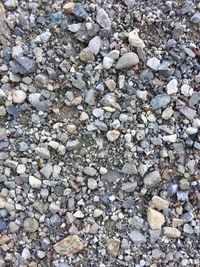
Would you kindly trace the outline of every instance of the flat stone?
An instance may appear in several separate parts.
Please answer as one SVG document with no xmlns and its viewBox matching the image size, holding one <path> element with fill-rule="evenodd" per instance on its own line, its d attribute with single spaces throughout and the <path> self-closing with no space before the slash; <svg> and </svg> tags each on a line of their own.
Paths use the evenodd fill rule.
<svg viewBox="0 0 200 267">
<path fill-rule="evenodd" d="M 117 171 L 113 170 L 109 170 L 104 174 L 102 176 L 102 181 L 105 181 L 110 183 L 118 180 L 121 180 L 123 177 L 121 173 Z"/>
<path fill-rule="evenodd" d="M 150 188 L 156 186 L 160 181 L 161 183 L 162 178 L 161 180 L 161 176 L 159 172 L 160 171 L 153 171 L 145 175 L 144 179 L 144 183 L 145 187 Z"/>
<path fill-rule="evenodd" d="M 85 216 L 82 211 L 79 210 L 77 211 L 72 215 L 76 218 L 80 218 L 79 219 L 86 217 Z"/>
<path fill-rule="evenodd" d="M 19 226 L 14 222 L 10 222 L 8 226 L 9 228 L 10 233 L 14 233 L 18 231 L 19 230 Z"/>
<path fill-rule="evenodd" d="M 80 144 L 79 140 L 77 139 L 75 140 L 69 140 L 66 145 L 66 149 L 69 151 L 71 151 L 77 148 Z"/>
<path fill-rule="evenodd" d="M 135 66 L 133 65 L 137 65 L 139 63 L 139 59 L 136 53 L 132 52 L 129 52 L 125 54 L 119 58 L 115 67 L 117 70 L 129 68 Z"/>
<path fill-rule="evenodd" d="M 141 232 L 137 230 L 134 230 L 130 232 L 129 236 L 132 242 L 136 244 L 141 244 L 146 242 L 146 238 Z"/>
<path fill-rule="evenodd" d="M 101 38 L 98 36 L 96 36 L 92 38 L 89 43 L 88 46 L 94 55 L 97 55 L 99 52 L 101 45 Z"/>
<path fill-rule="evenodd" d="M 160 95 L 156 95 L 155 97 L 151 99 L 150 104 L 153 108 L 157 110 L 158 109 L 166 107 L 170 102 L 170 97 L 168 95 L 164 94 L 158 94 Z"/>
<path fill-rule="evenodd" d="M 175 143 L 177 139 L 177 134 L 173 134 L 171 135 L 163 136 L 162 138 L 164 142 L 173 143 Z"/>
<path fill-rule="evenodd" d="M 83 249 L 83 243 L 81 239 L 76 235 L 72 235 L 70 236 L 69 236 L 60 241 L 57 242 L 53 247 L 56 252 L 61 255 L 67 256 L 71 256 L 75 254 L 76 254 Z"/>
<path fill-rule="evenodd" d="M 106 250 L 109 256 L 110 254 L 113 257 L 117 257 L 119 252 L 120 246 L 120 239 L 114 238 L 109 238 L 106 242 Z"/>
<path fill-rule="evenodd" d="M 14 60 L 14 64 L 12 68 L 12 72 L 15 74 L 27 74 L 34 73 L 36 71 L 37 67 L 35 60 L 31 59 L 30 59 L 27 57 L 16 57 Z"/>
<path fill-rule="evenodd" d="M 174 112 L 175 111 L 171 108 L 173 107 L 168 107 L 163 111 L 162 116 L 162 118 L 165 120 L 167 120 L 171 118 Z"/>
<path fill-rule="evenodd" d="M 196 111 L 188 107 L 183 107 L 185 108 L 180 109 L 180 113 L 184 115 L 184 116 L 190 120 L 193 120 L 194 119 L 196 115 Z"/>
<path fill-rule="evenodd" d="M 103 28 L 105 29 L 109 29 L 107 30 L 111 29 L 111 23 L 110 19 L 108 15 L 104 9 L 100 8 L 97 13 L 96 18 L 97 23 Z"/>
<path fill-rule="evenodd" d="M 122 173 L 129 175 L 137 174 L 137 168 L 135 164 L 133 163 L 126 162 L 123 166 L 121 170 Z"/>
<path fill-rule="evenodd" d="M 166 237 L 171 238 L 179 238 L 181 236 L 181 232 L 177 229 L 172 227 L 164 227 L 163 229 L 163 233 Z"/>
<path fill-rule="evenodd" d="M 152 58 L 150 58 L 147 62 L 147 66 L 152 69 L 152 70 L 157 71 L 160 65 L 160 60 L 154 57 Z"/>
<path fill-rule="evenodd" d="M 27 232 L 33 233 L 33 232 L 37 231 L 38 227 L 39 229 L 39 224 L 37 220 L 34 218 L 26 218 L 24 222 L 24 230 Z"/>
<path fill-rule="evenodd" d="M 160 229 L 165 222 L 165 217 L 159 212 L 151 208 L 148 208 L 147 213 L 147 219 L 150 226 L 152 230 Z"/>
<path fill-rule="evenodd" d="M 84 173 L 87 175 L 92 177 L 97 175 L 97 170 L 95 168 L 91 167 L 87 166 L 89 167 L 85 167 L 84 169 Z"/>
<path fill-rule="evenodd" d="M 137 186 L 137 181 L 133 182 L 129 182 L 122 185 L 122 191 L 127 192 L 127 193 L 134 192 Z"/>
<path fill-rule="evenodd" d="M 151 200 L 152 205 L 158 209 L 159 210 L 164 210 L 168 208 L 169 206 L 169 202 L 158 196 L 153 196 L 153 198 Z"/>
<path fill-rule="evenodd" d="M 49 163 L 47 163 L 40 171 L 43 176 L 47 179 L 49 179 L 53 171 L 53 168 L 51 164 Z"/>
<path fill-rule="evenodd" d="M 111 142 L 113 142 L 119 138 L 120 134 L 120 132 L 116 130 L 110 130 L 112 131 L 108 131 L 106 135 L 107 139 Z"/>
</svg>

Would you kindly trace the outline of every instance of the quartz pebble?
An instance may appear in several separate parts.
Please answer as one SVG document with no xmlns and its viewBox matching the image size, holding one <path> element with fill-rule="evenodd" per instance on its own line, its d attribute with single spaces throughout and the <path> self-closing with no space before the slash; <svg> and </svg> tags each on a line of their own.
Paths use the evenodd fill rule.
<svg viewBox="0 0 200 267">
<path fill-rule="evenodd" d="M 109 29 L 111 28 L 111 23 L 110 19 L 108 15 L 104 9 L 100 8 L 97 13 L 96 19 L 99 24 L 102 28 Z"/>
<path fill-rule="evenodd" d="M 27 96 L 25 92 L 21 90 L 13 90 L 13 102 L 17 104 L 19 104 L 23 103 Z"/>
<path fill-rule="evenodd" d="M 167 93 L 168 95 L 175 94 L 178 92 L 178 83 L 176 79 L 172 79 L 167 85 L 166 87 Z"/>
<path fill-rule="evenodd" d="M 153 196 L 152 200 L 151 201 L 152 205 L 159 210 L 164 210 L 168 208 L 169 206 L 169 202 L 166 200 L 165 200 L 158 196 Z"/>
</svg>

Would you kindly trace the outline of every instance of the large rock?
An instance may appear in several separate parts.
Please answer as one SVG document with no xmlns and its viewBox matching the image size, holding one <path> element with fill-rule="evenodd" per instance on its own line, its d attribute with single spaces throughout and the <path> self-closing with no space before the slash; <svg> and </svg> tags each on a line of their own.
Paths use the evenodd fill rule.
<svg viewBox="0 0 200 267">
<path fill-rule="evenodd" d="M 160 229 L 165 222 L 165 217 L 161 213 L 157 211 L 152 209 L 153 208 L 148 208 L 147 213 L 147 219 L 150 226 L 152 230 Z"/>
<path fill-rule="evenodd" d="M 62 240 L 57 242 L 53 247 L 56 252 L 60 254 L 60 255 L 71 256 L 77 253 L 83 249 L 83 243 L 81 239 L 76 235 L 70 235 Z"/>
<path fill-rule="evenodd" d="M 115 67 L 117 70 L 122 69 L 124 69 L 132 67 L 135 65 L 137 65 L 139 63 L 139 59 L 136 53 L 132 52 L 129 52 L 120 57 Z"/>
<path fill-rule="evenodd" d="M 144 185 L 148 188 L 150 188 L 156 186 L 161 180 L 161 176 L 159 172 L 160 171 L 153 171 L 145 175 L 144 180 Z"/>
</svg>

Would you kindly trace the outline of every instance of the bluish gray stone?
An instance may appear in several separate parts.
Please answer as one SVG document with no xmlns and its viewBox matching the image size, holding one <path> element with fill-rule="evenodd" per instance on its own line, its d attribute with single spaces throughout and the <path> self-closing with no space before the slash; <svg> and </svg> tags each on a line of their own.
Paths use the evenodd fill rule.
<svg viewBox="0 0 200 267">
<path fill-rule="evenodd" d="M 13 60 L 14 62 L 14 64 L 12 68 L 12 72 L 15 74 L 25 74 L 34 73 L 36 71 L 37 67 L 35 60 L 31 59 L 30 59 L 27 57 L 18 57 Z"/>
<path fill-rule="evenodd" d="M 164 94 L 158 94 L 160 95 L 156 95 L 155 97 L 151 99 L 150 104 L 153 108 L 157 110 L 158 109 L 166 107 L 170 102 L 170 97 L 168 95 Z"/>
</svg>

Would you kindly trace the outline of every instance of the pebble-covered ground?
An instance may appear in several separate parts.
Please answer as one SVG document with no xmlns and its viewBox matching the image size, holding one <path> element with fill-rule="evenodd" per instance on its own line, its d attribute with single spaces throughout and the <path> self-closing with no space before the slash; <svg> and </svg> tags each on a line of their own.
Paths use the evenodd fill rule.
<svg viewBox="0 0 200 267">
<path fill-rule="evenodd" d="M 72 2 L 60 0 L 1 0 L 0 5 L 0 267 L 124 267 L 200 267 L 200 117 L 200 1 L 124 0 L 81 0 Z"/>
</svg>

